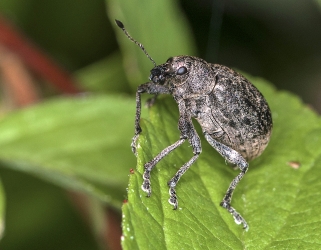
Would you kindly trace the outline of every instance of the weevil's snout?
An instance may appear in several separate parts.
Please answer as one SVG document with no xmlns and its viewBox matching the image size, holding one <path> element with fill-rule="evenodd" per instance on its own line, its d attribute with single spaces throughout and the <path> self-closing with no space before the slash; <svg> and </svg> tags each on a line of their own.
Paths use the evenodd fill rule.
<svg viewBox="0 0 321 250">
<path fill-rule="evenodd" d="M 160 84 L 164 84 L 167 73 L 167 69 L 164 65 L 160 65 L 155 67 L 151 70 L 151 74 L 149 78 L 152 82 Z"/>
</svg>

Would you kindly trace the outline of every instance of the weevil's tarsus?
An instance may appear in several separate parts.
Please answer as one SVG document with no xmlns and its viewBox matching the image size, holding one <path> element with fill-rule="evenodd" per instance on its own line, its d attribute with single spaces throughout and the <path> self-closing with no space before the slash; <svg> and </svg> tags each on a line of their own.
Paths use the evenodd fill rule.
<svg viewBox="0 0 321 250">
<path fill-rule="evenodd" d="M 247 223 L 243 217 L 232 207 L 227 203 L 221 202 L 221 204 L 220 204 L 223 208 L 227 209 L 227 211 L 231 214 L 232 214 L 233 217 L 236 224 L 241 225 L 239 224 L 243 224 L 243 230 L 244 228 L 247 232 L 249 228 L 249 227 Z"/>
<path fill-rule="evenodd" d="M 150 59 L 156 68 L 157 64 L 156 63 L 148 53 L 142 44 L 137 41 L 131 37 L 125 28 L 124 24 L 120 21 L 116 19 L 115 20 L 115 21 L 118 27 L 122 29 L 126 36 L 133 42 L 140 47 L 145 54 L 149 59 L 149 61 Z"/>
</svg>

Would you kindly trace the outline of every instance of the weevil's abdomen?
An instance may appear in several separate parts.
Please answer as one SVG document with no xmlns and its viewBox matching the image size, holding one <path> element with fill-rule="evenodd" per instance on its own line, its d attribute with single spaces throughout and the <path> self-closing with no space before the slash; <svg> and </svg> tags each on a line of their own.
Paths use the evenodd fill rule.
<svg viewBox="0 0 321 250">
<path fill-rule="evenodd" d="M 212 107 L 210 112 L 206 112 L 205 116 L 209 117 L 199 121 L 204 129 L 203 123 L 209 122 L 206 119 L 212 120 L 219 132 L 211 133 L 213 138 L 239 152 L 245 159 L 250 160 L 259 156 L 265 149 L 269 141 L 272 130 L 272 118 L 270 109 L 263 95 L 258 91 L 256 87 L 252 84 L 240 74 L 224 66 L 218 65 L 213 65 L 213 70 L 217 71 L 216 80 L 216 84 L 213 90 L 207 97 L 208 105 Z"/>
</svg>

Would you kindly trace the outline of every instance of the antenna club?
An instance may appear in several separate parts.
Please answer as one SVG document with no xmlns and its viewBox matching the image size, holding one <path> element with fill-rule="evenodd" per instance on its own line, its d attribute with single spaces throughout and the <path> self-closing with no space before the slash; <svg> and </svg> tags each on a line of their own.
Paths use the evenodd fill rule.
<svg viewBox="0 0 321 250">
<path fill-rule="evenodd" d="M 116 19 L 115 20 L 115 21 L 118 27 L 122 29 L 124 29 L 124 26 L 122 22 Z"/>
</svg>

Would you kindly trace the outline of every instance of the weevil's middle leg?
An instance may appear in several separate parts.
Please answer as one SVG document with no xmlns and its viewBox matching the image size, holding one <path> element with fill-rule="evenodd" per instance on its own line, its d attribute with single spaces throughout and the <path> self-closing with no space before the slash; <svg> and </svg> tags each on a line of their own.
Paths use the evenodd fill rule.
<svg viewBox="0 0 321 250">
<path fill-rule="evenodd" d="M 163 150 L 153 159 L 149 162 L 144 165 L 144 171 L 143 178 L 144 180 L 142 186 L 142 190 L 147 193 L 148 198 L 151 194 L 151 188 L 150 177 L 150 173 L 157 163 L 163 158 L 175 149 L 181 145 L 185 142 L 186 138 L 181 138 L 181 139 L 177 141 L 173 144 L 169 146 Z"/>
<path fill-rule="evenodd" d="M 192 164 L 196 161 L 200 154 L 200 152 L 197 152 L 191 159 L 180 168 L 172 179 L 168 182 L 169 190 L 170 197 L 168 201 L 172 206 L 173 204 L 175 211 L 178 207 L 178 204 L 176 192 L 175 188 L 179 180 L 184 173 L 189 169 Z"/>
<path fill-rule="evenodd" d="M 201 146 L 201 142 L 199 137 L 194 127 L 192 122 L 190 113 L 189 113 L 184 101 L 178 101 L 178 105 L 180 116 L 178 124 L 178 127 L 181 133 L 181 137 L 187 138 L 189 142 L 193 149 L 194 156 L 178 170 L 174 177 L 168 182 L 169 190 L 170 197 L 168 202 L 175 207 L 173 208 L 177 210 L 178 204 L 175 188 L 179 180 L 182 176 L 190 167 L 197 159 L 202 150 Z"/>
</svg>

